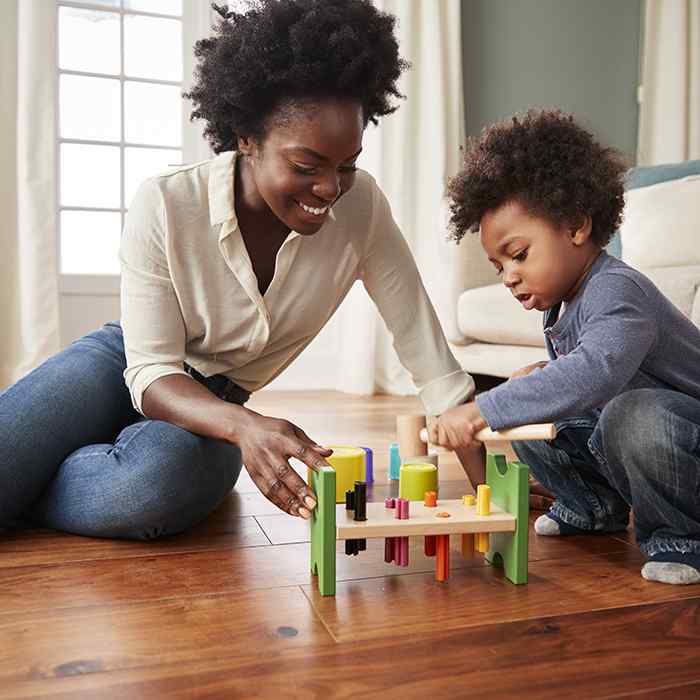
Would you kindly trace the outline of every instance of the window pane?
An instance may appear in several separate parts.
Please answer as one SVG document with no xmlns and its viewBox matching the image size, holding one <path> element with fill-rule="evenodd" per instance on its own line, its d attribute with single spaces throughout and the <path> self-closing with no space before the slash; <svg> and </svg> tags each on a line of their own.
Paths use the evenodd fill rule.
<svg viewBox="0 0 700 700">
<path fill-rule="evenodd" d="M 120 74 L 120 17 L 118 13 L 76 9 L 76 8 L 61 6 L 59 10 L 59 66 L 63 69 L 84 71 L 96 73 Z"/>
<path fill-rule="evenodd" d="M 59 100 L 60 110 L 60 133 L 63 138 L 74 138 L 78 139 L 119 141 L 121 137 L 120 88 L 120 80 L 86 77 L 62 74 L 60 80 Z"/>
<path fill-rule="evenodd" d="M 121 213 L 104 212 L 63 211 L 61 215 L 61 273 L 66 274 L 119 274 L 118 252 L 121 232 Z"/>
<path fill-rule="evenodd" d="M 179 147 L 181 143 L 182 119 L 182 100 L 180 87 L 138 82 L 125 81 L 125 138 L 126 142 Z"/>
<path fill-rule="evenodd" d="M 182 15 L 182 0 L 124 0 L 124 8 L 139 11 L 178 16 Z"/>
<path fill-rule="evenodd" d="M 182 158 L 181 151 L 165 149 L 131 148 L 125 148 L 125 201 L 128 208 L 136 191 L 141 183 L 147 178 L 165 171 L 172 166 L 180 165 Z"/>
<path fill-rule="evenodd" d="M 181 21 L 132 15 L 127 15 L 124 19 L 125 28 L 124 55 L 125 74 L 130 76 L 175 81 L 182 81 L 182 54 Z"/>
<path fill-rule="evenodd" d="M 99 146 L 75 144 L 62 144 L 60 153 L 61 171 L 61 206 L 77 206 L 115 208 L 120 208 L 120 148 L 116 146 Z"/>
<path fill-rule="evenodd" d="M 120 6 L 120 0 L 70 0 L 75 4 L 83 4 L 98 5 L 118 9 Z"/>
</svg>

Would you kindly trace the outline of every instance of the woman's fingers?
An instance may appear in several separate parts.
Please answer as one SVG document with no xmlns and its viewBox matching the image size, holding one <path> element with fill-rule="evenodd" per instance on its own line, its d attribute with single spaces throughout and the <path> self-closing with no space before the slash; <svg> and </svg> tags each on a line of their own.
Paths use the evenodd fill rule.
<svg viewBox="0 0 700 700">
<path fill-rule="evenodd" d="M 293 457 L 305 463 L 311 469 L 317 472 L 322 467 L 327 466 L 331 466 L 327 461 L 313 446 L 303 442 L 296 442 L 292 440 L 289 446 L 288 457 Z"/>
<path fill-rule="evenodd" d="M 306 501 L 308 487 L 292 468 L 287 461 L 281 458 L 281 462 L 274 466 L 270 465 L 254 473 L 251 473 L 251 477 L 263 495 L 280 509 L 292 515 L 300 515 L 308 519 L 311 509 L 310 502 Z M 315 504 L 315 500 L 311 501 Z"/>
<path fill-rule="evenodd" d="M 313 449 L 320 453 L 325 455 L 326 457 L 331 455 L 333 451 L 331 449 L 324 447 L 316 442 L 311 438 L 300 428 L 292 424 L 293 430 L 296 435 L 301 441 L 306 443 Z"/>
<path fill-rule="evenodd" d="M 311 512 L 316 506 L 316 498 L 312 489 L 291 467 L 285 458 L 293 457 L 304 463 L 308 467 L 314 471 L 318 471 L 322 467 L 331 465 L 312 446 L 305 442 L 292 439 L 285 455 L 284 466 L 279 467 L 282 472 L 281 478 L 289 491 L 295 494 L 301 508 Z M 302 516 L 308 517 L 302 512 Z"/>
</svg>

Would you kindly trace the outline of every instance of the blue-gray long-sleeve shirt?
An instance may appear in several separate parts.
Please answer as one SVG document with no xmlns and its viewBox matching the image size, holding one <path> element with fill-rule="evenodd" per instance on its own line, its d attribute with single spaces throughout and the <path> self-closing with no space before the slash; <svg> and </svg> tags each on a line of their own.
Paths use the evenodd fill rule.
<svg viewBox="0 0 700 700">
<path fill-rule="evenodd" d="M 596 414 L 614 397 L 626 391 L 642 388 L 659 388 L 675 390 L 700 399 L 700 330 L 671 303 L 646 276 L 603 251 L 596 260 L 576 296 L 566 307 L 565 313 L 557 320 L 559 307 L 553 307 L 544 313 L 544 332 L 550 363 L 526 376 L 510 380 L 476 397 L 476 403 L 489 426 L 495 430 L 524 424 L 553 421 L 568 417 Z"/>
</svg>

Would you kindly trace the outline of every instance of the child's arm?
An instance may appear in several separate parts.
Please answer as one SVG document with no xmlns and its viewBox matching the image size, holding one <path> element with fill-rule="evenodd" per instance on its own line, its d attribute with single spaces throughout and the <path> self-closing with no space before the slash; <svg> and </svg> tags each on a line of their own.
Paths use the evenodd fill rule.
<svg viewBox="0 0 700 700">
<path fill-rule="evenodd" d="M 656 309 L 653 302 L 633 280 L 618 274 L 607 274 L 605 279 L 585 290 L 586 296 L 583 300 L 584 322 L 575 349 L 525 376 L 511 380 L 475 397 L 478 407 L 492 429 L 499 430 L 517 425 L 553 421 L 568 416 L 582 415 L 602 406 L 619 393 L 632 379 L 657 341 Z"/>
</svg>

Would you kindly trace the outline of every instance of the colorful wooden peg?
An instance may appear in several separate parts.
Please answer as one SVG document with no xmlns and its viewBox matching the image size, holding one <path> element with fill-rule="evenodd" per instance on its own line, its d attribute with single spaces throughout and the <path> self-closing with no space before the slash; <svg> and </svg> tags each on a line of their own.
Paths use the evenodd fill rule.
<svg viewBox="0 0 700 700">
<path fill-rule="evenodd" d="M 404 461 L 400 470 L 400 474 L 399 495 L 409 500 L 422 500 L 426 491 L 438 491 L 438 473 L 437 466 L 429 463 L 417 462 L 408 463 Z"/>
<path fill-rule="evenodd" d="M 446 581 L 449 576 L 449 535 L 436 535 L 436 572 L 435 576 L 437 581 Z"/>
<path fill-rule="evenodd" d="M 491 489 L 489 485 L 485 484 L 481 484 L 477 486 L 476 511 L 477 515 L 485 516 L 490 514 L 490 505 Z"/>
<path fill-rule="evenodd" d="M 475 538 L 474 548 L 480 553 L 485 554 L 489 551 L 489 533 L 476 533 Z"/>
<path fill-rule="evenodd" d="M 400 476 L 401 459 L 399 451 L 399 443 L 391 443 L 389 451 L 390 458 L 389 469 L 389 474 L 388 476 L 389 480 L 399 480 Z"/>
<path fill-rule="evenodd" d="M 365 479 L 366 483 L 370 484 L 374 482 L 373 469 L 373 452 L 371 448 L 367 447 L 360 447 L 365 453 Z"/>
</svg>

